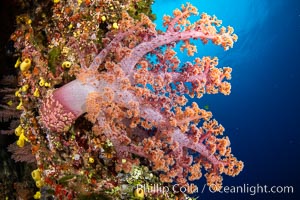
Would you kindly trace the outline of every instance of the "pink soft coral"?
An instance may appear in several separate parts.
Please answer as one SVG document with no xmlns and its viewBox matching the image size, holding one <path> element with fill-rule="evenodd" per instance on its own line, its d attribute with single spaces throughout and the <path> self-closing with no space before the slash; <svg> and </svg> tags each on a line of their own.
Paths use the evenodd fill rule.
<svg viewBox="0 0 300 200">
<path fill-rule="evenodd" d="M 181 50 L 187 50 L 188 55 L 192 55 L 197 51 L 196 46 L 190 43 L 190 39 L 200 39 L 205 45 L 210 39 L 214 44 L 222 46 L 226 50 L 231 47 L 237 39 L 231 27 L 217 29 L 221 22 L 215 18 L 203 13 L 196 23 L 191 23 L 187 18 L 192 14 L 197 14 L 197 9 L 189 4 L 174 11 L 173 17 L 164 16 L 164 24 L 167 28 L 167 32 L 157 32 L 153 23 L 144 15 L 139 22 L 134 21 L 128 14 L 123 13 L 122 20 L 119 24 L 119 29 L 109 33 L 103 41 L 105 48 L 101 51 L 88 68 L 83 67 L 75 80 L 54 91 L 45 98 L 40 109 L 41 120 L 45 127 L 55 132 L 65 132 L 79 116 L 85 113 L 87 118 L 94 124 L 93 131 L 99 135 L 104 136 L 112 142 L 117 153 L 118 161 L 117 170 L 130 171 L 132 164 L 138 164 L 139 160 L 133 158 L 133 154 L 146 158 L 150 161 L 153 170 L 160 172 L 161 181 L 166 182 L 176 181 L 182 185 L 187 184 L 187 178 L 192 181 L 201 178 L 201 167 L 205 167 L 208 185 L 217 190 L 221 188 L 222 180 L 220 174 L 224 173 L 231 176 L 237 175 L 243 169 L 243 163 L 235 158 L 231 153 L 230 143 L 227 137 L 219 138 L 225 129 L 214 120 L 210 120 L 212 114 L 202 109 L 194 102 L 189 106 L 185 106 L 187 102 L 186 94 L 200 98 L 205 93 L 214 94 L 220 92 L 226 95 L 230 93 L 231 84 L 223 80 L 230 79 L 231 68 L 215 68 L 218 63 L 217 58 L 204 57 L 195 59 L 193 63 L 189 62 L 180 67 L 180 61 L 176 56 L 176 52 L 172 49 L 177 42 L 182 41 Z M 189 150 L 197 151 L 199 155 L 193 158 Z M 153 62 L 155 58 L 158 62 Z"/>
</svg>

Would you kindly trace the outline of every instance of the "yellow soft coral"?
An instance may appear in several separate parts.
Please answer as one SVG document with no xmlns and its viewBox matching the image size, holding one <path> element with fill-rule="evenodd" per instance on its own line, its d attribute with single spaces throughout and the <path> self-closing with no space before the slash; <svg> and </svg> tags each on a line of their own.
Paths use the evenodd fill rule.
<svg viewBox="0 0 300 200">
<path fill-rule="evenodd" d="M 25 136 L 23 132 L 22 132 L 19 137 L 18 142 L 17 140 L 17 145 L 20 147 L 24 147 L 25 141 L 26 140 L 27 141 L 28 140 Z"/>
<path fill-rule="evenodd" d="M 20 64 L 20 70 L 22 71 L 26 71 L 30 68 L 31 64 L 31 60 L 29 58 L 25 58 L 27 59 L 23 59 L 25 60 L 21 62 L 23 63 Z"/>
<path fill-rule="evenodd" d="M 41 178 L 41 174 L 39 169 L 35 169 L 37 170 L 33 170 L 31 174 L 33 179 L 35 180 L 36 186 L 36 187 L 41 188 L 43 186 L 43 182 Z"/>
<path fill-rule="evenodd" d="M 40 89 L 36 88 L 33 94 L 35 98 L 36 97 L 39 97 L 40 95 L 39 90 Z"/>
<path fill-rule="evenodd" d="M 41 194 L 40 191 L 37 191 L 33 197 L 35 199 L 40 199 L 41 198 Z"/>
<path fill-rule="evenodd" d="M 41 179 L 40 172 L 40 170 L 38 169 L 34 169 L 36 170 L 33 170 L 31 174 L 32 178 L 36 181 Z"/>
</svg>

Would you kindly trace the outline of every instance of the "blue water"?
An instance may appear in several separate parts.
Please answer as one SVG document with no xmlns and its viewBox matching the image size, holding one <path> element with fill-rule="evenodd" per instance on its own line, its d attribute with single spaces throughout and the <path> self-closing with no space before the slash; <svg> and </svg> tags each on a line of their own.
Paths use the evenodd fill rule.
<svg viewBox="0 0 300 200">
<path fill-rule="evenodd" d="M 232 25 L 239 38 L 233 49 L 225 52 L 219 47 L 214 47 L 210 45 L 198 48 L 198 57 L 207 56 L 216 56 L 220 58 L 219 67 L 228 66 L 233 67 L 232 80 L 232 92 L 230 96 L 216 95 L 207 95 L 198 101 L 200 105 L 208 105 L 214 116 L 226 129 L 225 134 L 230 137 L 232 150 L 235 156 L 244 161 L 245 167 L 239 176 L 233 178 L 224 175 L 224 186 L 255 186 L 259 185 L 268 187 L 277 186 L 281 187 L 288 186 L 293 186 L 293 194 L 281 193 L 269 193 L 250 195 L 251 191 L 246 194 L 213 194 L 206 189 L 201 193 L 205 181 L 203 177 L 198 183 L 199 189 L 199 199 L 232 199 L 236 200 L 245 199 L 300 199 L 300 177 L 299 173 L 300 165 L 300 83 L 300 1 L 294 0 L 191 0 L 190 2 L 198 8 L 200 13 L 205 12 L 211 15 L 215 14 L 219 19 L 223 20 L 223 26 Z M 153 6 L 154 11 L 157 15 L 157 28 L 162 29 L 162 17 L 164 13 L 171 14 L 173 9 L 178 7 L 186 1 L 178 0 L 157 0 Z M 183 62 L 192 59 L 186 56 L 180 55 Z"/>
</svg>

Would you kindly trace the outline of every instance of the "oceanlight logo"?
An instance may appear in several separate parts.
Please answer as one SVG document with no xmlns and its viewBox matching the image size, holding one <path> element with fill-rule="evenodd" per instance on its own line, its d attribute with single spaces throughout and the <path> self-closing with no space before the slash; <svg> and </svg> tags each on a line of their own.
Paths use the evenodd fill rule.
<svg viewBox="0 0 300 200">
<path fill-rule="evenodd" d="M 145 193 L 146 194 L 166 194 L 171 191 L 171 192 L 175 194 L 180 193 L 184 193 L 189 194 L 198 193 L 198 188 L 196 185 L 192 184 L 188 186 L 181 186 L 178 184 L 173 185 L 172 187 L 164 186 L 160 184 L 155 184 L 151 185 L 145 184 L 141 184 L 143 185 L 137 185 L 137 189 L 142 189 Z"/>
<path fill-rule="evenodd" d="M 205 187 L 208 186 L 205 184 L 202 189 L 201 193 L 204 193 L 206 189 L 207 188 L 209 188 L 208 189 L 210 193 L 214 193 L 219 192 L 217 193 L 234 194 L 248 194 L 252 196 L 254 195 L 261 194 L 293 194 L 294 192 L 294 187 L 292 186 L 274 186 L 262 185 L 258 184 L 254 185 L 245 184 L 236 186 L 223 186 L 221 190 L 219 191 L 215 191 L 210 187 Z"/>
</svg>

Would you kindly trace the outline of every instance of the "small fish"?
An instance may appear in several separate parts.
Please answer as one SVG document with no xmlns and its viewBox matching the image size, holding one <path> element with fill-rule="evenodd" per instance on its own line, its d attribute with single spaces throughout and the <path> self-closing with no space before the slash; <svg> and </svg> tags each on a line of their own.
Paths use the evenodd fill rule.
<svg viewBox="0 0 300 200">
<path fill-rule="evenodd" d="M 206 110 L 210 109 L 209 108 L 209 105 L 205 105 L 204 108 Z"/>
</svg>

